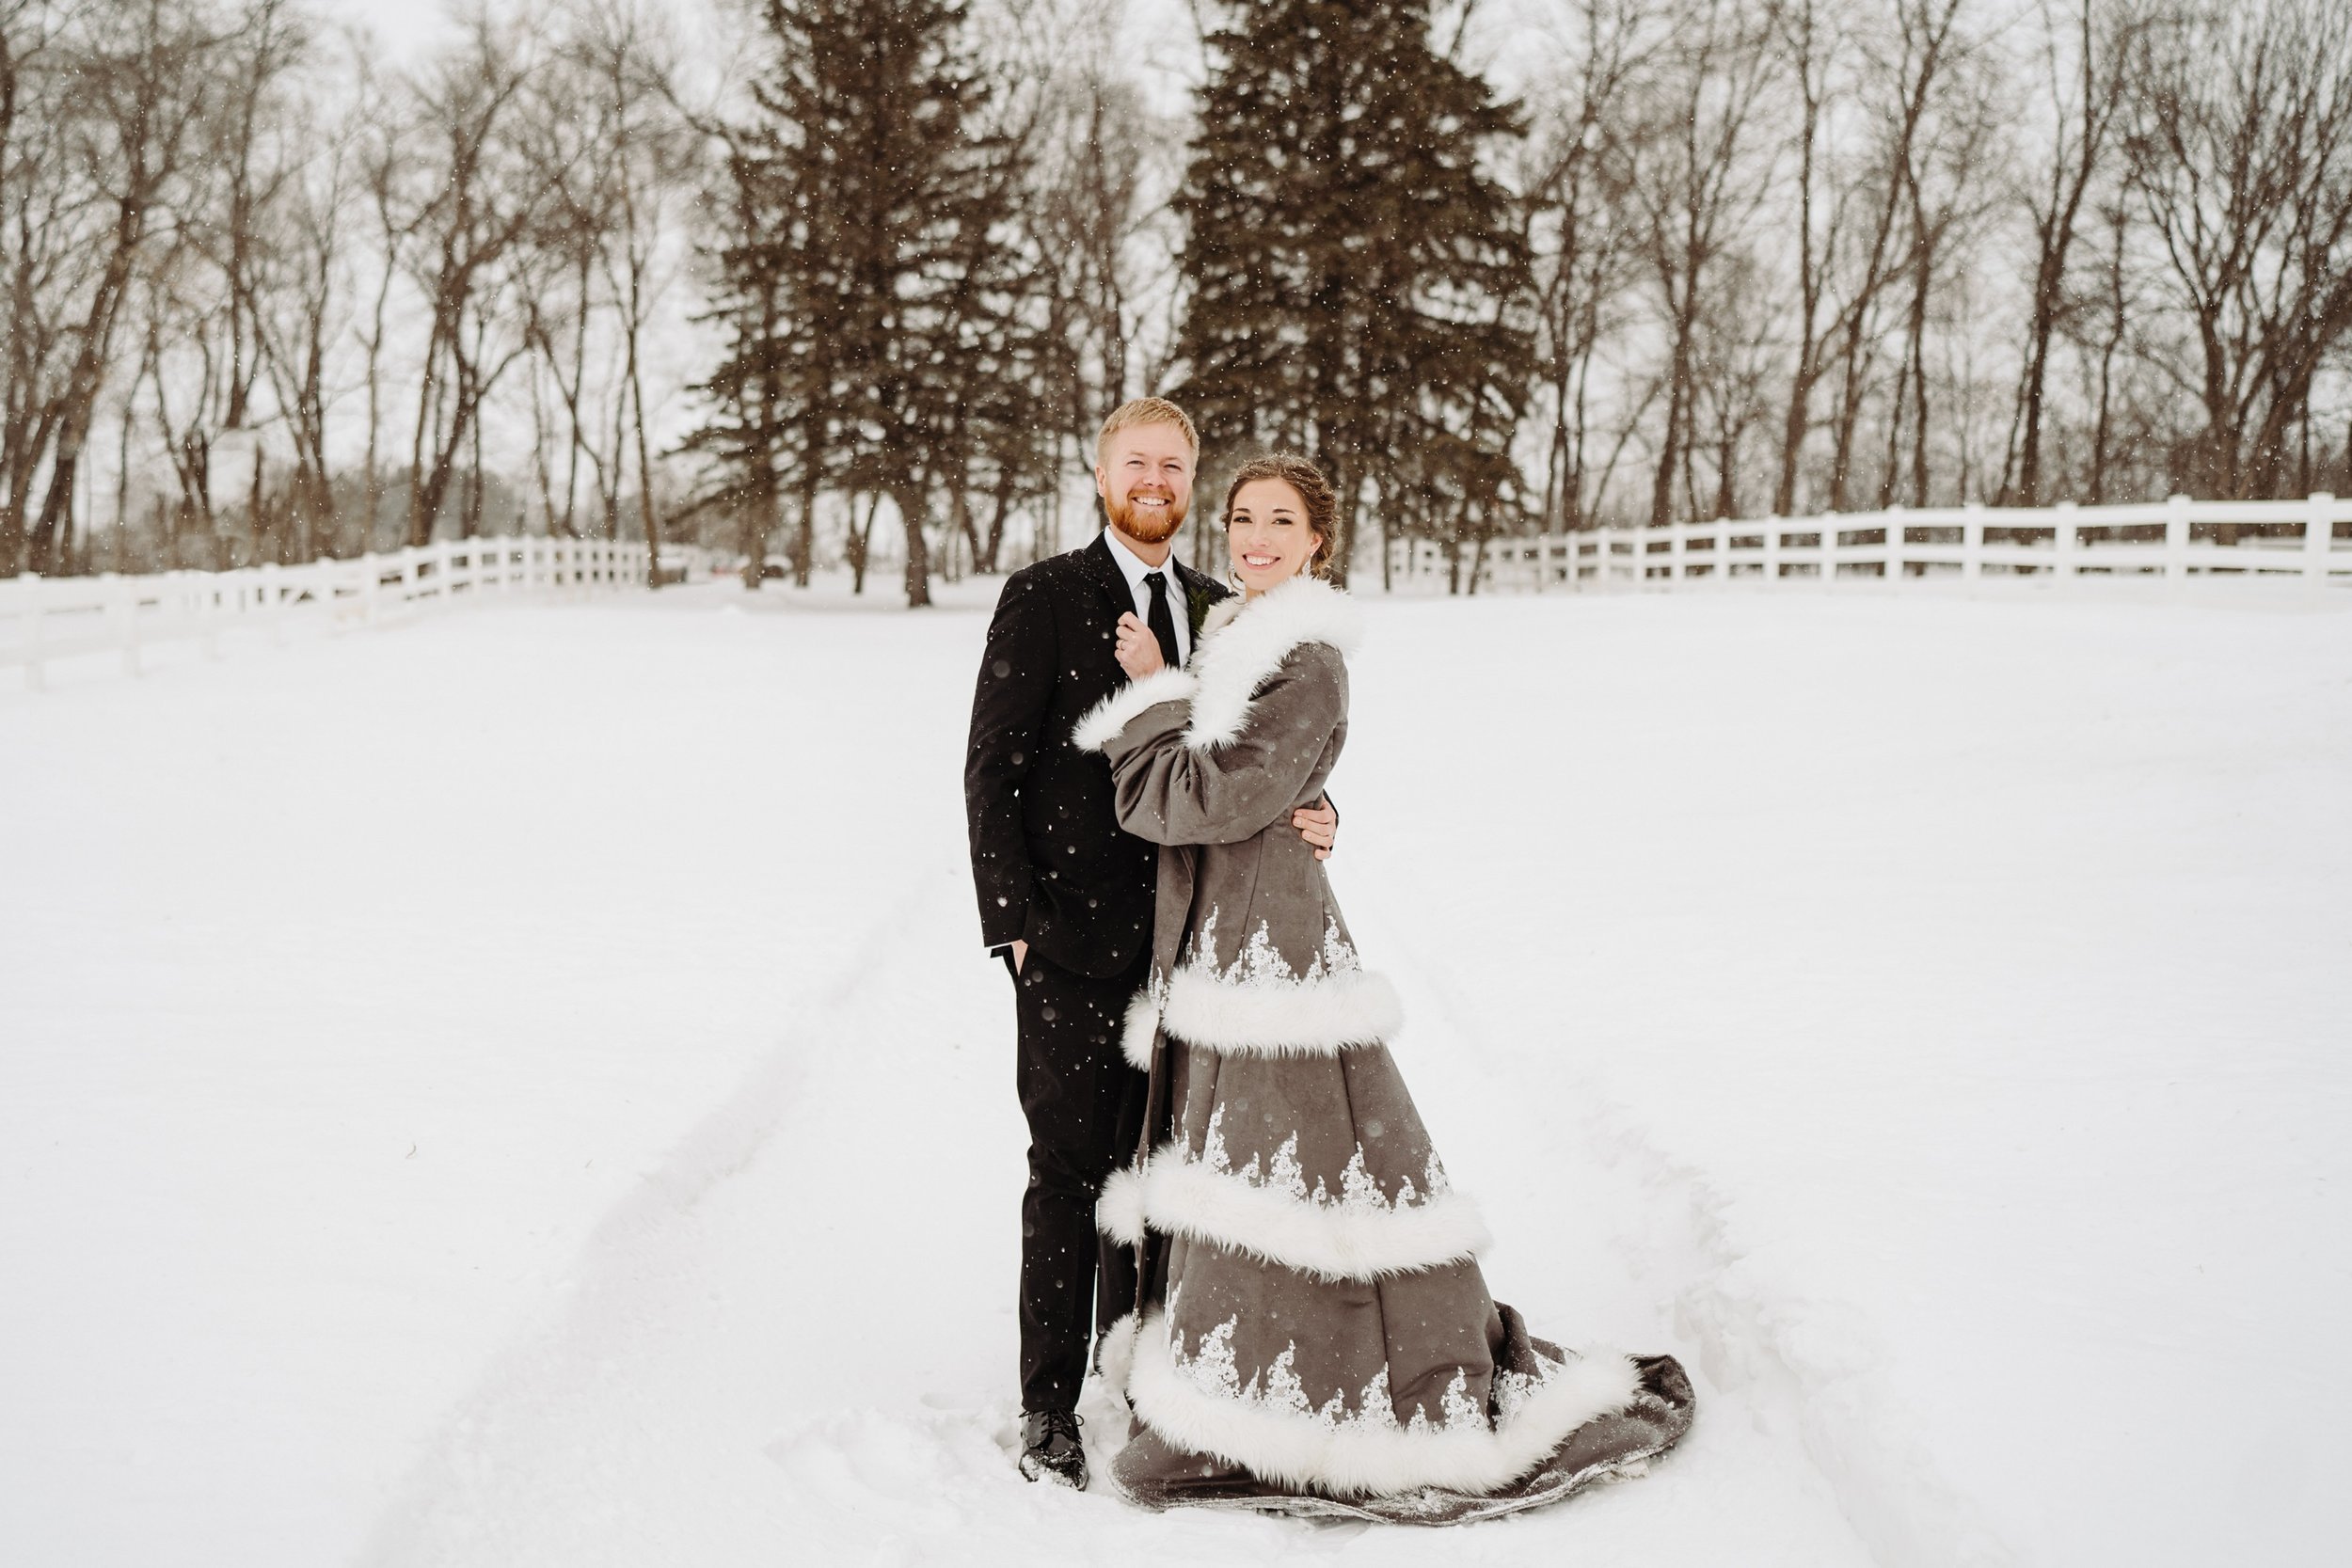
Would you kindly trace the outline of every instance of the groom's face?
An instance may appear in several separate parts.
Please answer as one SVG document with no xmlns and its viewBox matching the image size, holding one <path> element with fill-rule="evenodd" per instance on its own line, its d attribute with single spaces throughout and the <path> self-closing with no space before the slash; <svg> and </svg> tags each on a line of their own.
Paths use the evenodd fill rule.
<svg viewBox="0 0 2352 1568">
<path fill-rule="evenodd" d="M 1174 424 L 1154 422 L 1131 426 L 1112 433 L 1104 441 L 1098 458 L 1096 481 L 1110 523 L 1125 535 L 1143 544 L 1155 545 L 1173 538 L 1185 518 L 1191 492 L 1195 457 L 1183 430 Z"/>
</svg>

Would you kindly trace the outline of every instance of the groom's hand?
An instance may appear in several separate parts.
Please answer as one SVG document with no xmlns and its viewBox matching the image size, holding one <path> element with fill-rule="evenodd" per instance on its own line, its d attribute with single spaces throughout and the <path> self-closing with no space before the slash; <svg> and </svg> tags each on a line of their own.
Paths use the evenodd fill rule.
<svg viewBox="0 0 2352 1568">
<path fill-rule="evenodd" d="M 1295 810 L 1291 823 L 1315 849 L 1316 858 L 1320 861 L 1329 858 L 1336 835 L 1337 813 L 1320 797 L 1314 806 Z"/>
</svg>

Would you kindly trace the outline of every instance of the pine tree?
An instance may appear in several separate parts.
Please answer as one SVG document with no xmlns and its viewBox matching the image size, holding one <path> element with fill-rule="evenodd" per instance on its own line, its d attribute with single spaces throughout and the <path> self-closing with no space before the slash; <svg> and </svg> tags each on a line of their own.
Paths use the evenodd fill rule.
<svg viewBox="0 0 2352 1568">
<path fill-rule="evenodd" d="M 1516 112 L 1432 46 L 1426 0 L 1248 0 L 1209 41 L 1213 65 L 1187 177 L 1176 201 L 1190 234 L 1181 262 L 1191 294 L 1178 353 L 1190 371 L 1180 394 L 1201 422 L 1213 467 L 1230 466 L 1252 448 L 1276 443 L 1304 450 L 1328 472 L 1343 499 L 1336 572 L 1343 579 L 1352 557 L 1359 498 L 1369 483 L 1397 516 L 1458 514 L 1444 492 L 1462 491 L 1474 511 L 1495 504 L 1494 484 L 1532 375 L 1532 337 L 1521 317 L 1529 277 L 1511 198 L 1481 165 L 1489 147 L 1521 132 Z"/>
<path fill-rule="evenodd" d="M 792 233 L 786 221 L 791 205 L 777 156 L 779 144 L 772 126 L 757 125 L 731 131 L 725 169 L 727 211 L 721 243 L 711 248 L 718 271 L 710 307 L 698 320 L 719 324 L 726 338 L 721 363 L 694 389 L 710 404 L 710 415 L 682 443 L 714 469 L 716 482 L 702 502 L 736 521 L 747 587 L 759 587 L 787 470 L 809 473 L 821 450 L 816 383 L 805 363 L 809 336 L 786 331 L 799 310 L 788 287 L 803 272 L 784 253 Z M 796 581 L 805 587 L 808 569 L 805 515 L 792 558 Z"/>
<path fill-rule="evenodd" d="M 980 124 L 988 91 L 963 50 L 961 0 L 768 0 L 763 17 L 776 52 L 755 86 L 755 122 L 741 129 L 730 168 L 740 208 L 723 261 L 719 313 L 732 332 L 728 356 L 705 388 L 719 411 L 695 439 L 772 515 L 777 473 L 789 470 L 799 495 L 803 559 L 809 515 L 820 489 L 890 498 L 903 520 L 908 604 L 929 604 L 930 549 L 925 529 L 933 496 L 943 485 L 961 521 L 973 436 L 972 388 L 1005 359 L 1021 283 L 1005 234 L 1018 176 L 1017 149 Z"/>
</svg>

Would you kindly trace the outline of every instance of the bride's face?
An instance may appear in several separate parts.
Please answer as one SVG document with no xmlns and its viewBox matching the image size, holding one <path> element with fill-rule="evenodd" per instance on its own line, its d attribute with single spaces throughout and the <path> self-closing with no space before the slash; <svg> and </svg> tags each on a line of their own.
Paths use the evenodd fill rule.
<svg viewBox="0 0 2352 1568">
<path fill-rule="evenodd" d="M 1285 481 L 1271 478 L 1251 481 L 1234 494 L 1227 520 L 1232 565 L 1247 594 L 1253 596 L 1293 578 L 1307 568 L 1323 537 L 1309 526 L 1306 505 L 1298 491 Z"/>
</svg>

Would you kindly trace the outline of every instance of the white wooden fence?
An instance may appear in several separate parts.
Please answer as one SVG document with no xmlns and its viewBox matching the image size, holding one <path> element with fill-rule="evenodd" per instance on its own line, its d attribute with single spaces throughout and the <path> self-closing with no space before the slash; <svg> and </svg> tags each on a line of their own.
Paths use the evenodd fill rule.
<svg viewBox="0 0 2352 1568">
<path fill-rule="evenodd" d="M 140 671 L 143 650 L 162 642 L 193 640 L 216 657 L 224 632 L 248 626 L 280 637 L 295 620 L 363 626 L 421 610 L 527 593 L 578 594 L 645 584 L 649 559 L 644 544 L 503 535 L 439 543 L 384 554 L 288 566 L 267 565 L 221 572 L 178 571 L 149 575 L 0 578 L 0 668 L 22 666 L 28 689 L 42 687 L 44 665 L 68 657 L 117 653 L 129 673 Z M 664 569 L 690 576 L 707 570 L 702 550 L 672 546 L 663 550 Z"/>
<path fill-rule="evenodd" d="M 1478 567 L 1475 590 L 1555 591 L 1698 579 L 1947 576 L 1969 579 L 2001 575 L 2182 578 L 2232 575 L 2352 584 L 2352 502 L 2320 493 L 2304 499 L 2248 502 L 2199 502 L 2178 495 L 2163 502 L 2120 506 L 1994 509 L 1979 506 L 1676 524 L 1662 529 L 1614 530 L 1488 541 Z M 1441 545 L 1426 541 L 1397 541 L 1390 563 L 1397 587 L 1425 591 L 1456 583 L 1457 568 Z M 1471 551 L 1465 546 L 1458 567 L 1458 592 L 1473 592 Z M 2275 536 L 2283 526 L 2291 537 L 2242 535 L 2254 528 Z"/>
</svg>

